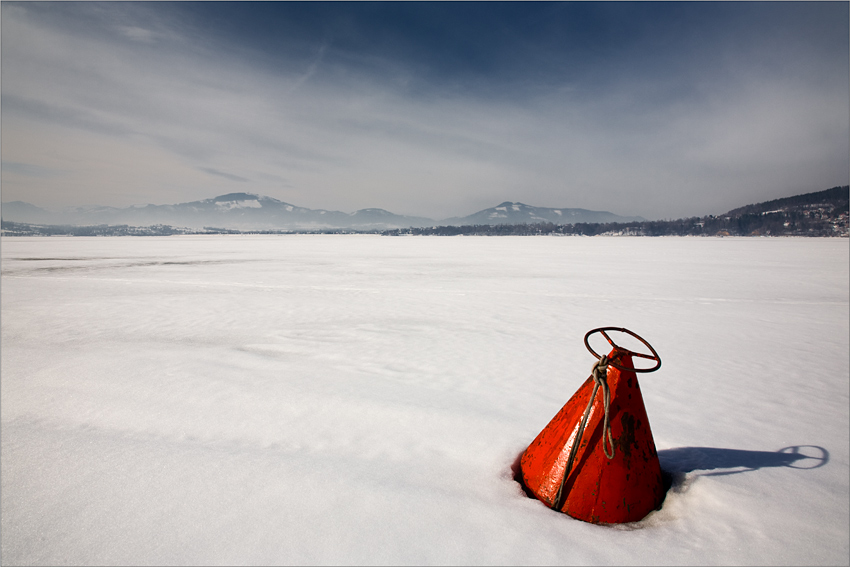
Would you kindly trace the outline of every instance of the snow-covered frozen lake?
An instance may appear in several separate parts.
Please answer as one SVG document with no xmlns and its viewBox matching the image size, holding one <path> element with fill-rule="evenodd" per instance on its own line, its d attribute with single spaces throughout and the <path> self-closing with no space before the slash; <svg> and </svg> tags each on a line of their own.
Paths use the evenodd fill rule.
<svg viewBox="0 0 850 567">
<path fill-rule="evenodd" d="M 140 238 L 4 238 L 2 242 L 2 532 L 2 564 L 847 564 L 850 559 L 850 367 L 850 248 L 846 239 L 317 236 L 313 235 Z M 599 326 L 624 326 L 647 338 L 664 360 L 660 371 L 639 377 L 662 467 L 678 476 L 661 509 L 637 524 L 609 527 L 582 523 L 528 498 L 512 477 L 516 458 L 587 377 L 594 359 L 581 342 L 586 331 Z"/>
</svg>

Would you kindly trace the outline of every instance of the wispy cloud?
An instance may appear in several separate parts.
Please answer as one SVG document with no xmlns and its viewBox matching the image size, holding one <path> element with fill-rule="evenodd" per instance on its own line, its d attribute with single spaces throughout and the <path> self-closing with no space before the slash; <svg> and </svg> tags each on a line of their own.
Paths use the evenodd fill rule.
<svg viewBox="0 0 850 567">
<path fill-rule="evenodd" d="M 61 171 L 33 164 L 25 163 L 3 161 L 1 166 L 3 174 L 10 174 L 38 178 L 46 178 L 55 177 L 61 175 Z"/>
<path fill-rule="evenodd" d="M 328 45 L 324 42 L 318 49 L 314 60 L 309 65 L 306 71 L 301 76 L 296 79 L 290 88 L 290 93 L 298 89 L 308 81 L 316 73 L 322 61 L 324 54 L 327 49 Z"/>
<path fill-rule="evenodd" d="M 150 30 L 135 26 L 120 26 L 119 29 L 122 34 L 135 41 L 143 43 L 152 43 L 155 41 L 156 33 Z"/>
<path fill-rule="evenodd" d="M 848 42 L 833 44 L 847 22 L 831 28 L 827 17 L 791 6 L 809 18 L 801 23 L 773 15 L 778 6 L 750 7 L 736 21 L 734 7 L 699 8 L 713 17 L 695 21 L 688 5 L 481 5 L 314 5 L 100 4 L 40 5 L 3 3 L 3 160 L 65 172 L 57 177 L 18 176 L 4 185 L 4 200 L 22 199 L 41 204 L 179 202 L 208 197 L 250 180 L 253 191 L 307 207 L 346 210 L 374 207 L 437 218 L 469 213 L 506 199 L 542 206 L 601 209 L 653 218 L 724 212 L 733 206 L 848 182 Z M 231 25 L 223 28 L 208 12 L 229 9 Z M 695 28 L 702 34 L 702 43 L 691 40 Z M 762 21 L 763 28 L 746 28 L 750 21 Z M 277 14 L 279 29 L 265 24 Z"/>
<path fill-rule="evenodd" d="M 200 167 L 199 170 L 203 171 L 212 175 L 219 176 L 232 181 L 241 182 L 246 182 L 251 181 L 244 177 L 216 170 L 212 168 L 206 167 Z"/>
</svg>

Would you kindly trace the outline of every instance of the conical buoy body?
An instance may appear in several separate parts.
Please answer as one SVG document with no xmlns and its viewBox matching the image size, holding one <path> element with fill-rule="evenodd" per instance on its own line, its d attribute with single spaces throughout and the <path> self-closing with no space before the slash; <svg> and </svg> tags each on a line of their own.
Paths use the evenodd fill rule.
<svg viewBox="0 0 850 567">
<path fill-rule="evenodd" d="M 607 380 L 610 390 L 609 421 L 613 438 L 614 456 L 609 460 L 602 446 L 604 414 L 602 388 L 597 392 L 583 433 L 574 457 L 572 468 L 564 482 L 559 510 L 575 518 L 592 523 L 608 524 L 638 521 L 659 507 L 665 495 L 659 461 L 640 389 L 635 372 L 608 366 Z M 521 473 L 526 488 L 550 507 L 554 507 L 569 456 L 594 387 L 594 380 L 589 378 L 529 446 L 521 457 Z M 618 360 L 620 366 L 633 370 L 632 356 L 620 353 Z M 612 358 L 618 353 L 615 348 L 608 357 Z"/>
</svg>

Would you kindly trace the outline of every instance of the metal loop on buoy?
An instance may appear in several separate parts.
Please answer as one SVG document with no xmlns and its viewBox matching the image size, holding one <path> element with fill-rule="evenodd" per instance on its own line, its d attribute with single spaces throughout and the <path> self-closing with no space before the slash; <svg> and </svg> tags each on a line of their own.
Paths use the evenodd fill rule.
<svg viewBox="0 0 850 567">
<path fill-rule="evenodd" d="M 584 343 L 589 352 L 599 359 L 603 357 L 595 352 L 590 345 L 588 340 L 591 335 L 598 332 L 604 337 L 613 348 L 622 353 L 635 357 L 647 359 L 655 361 L 656 365 L 651 368 L 642 369 L 636 368 L 629 368 L 619 365 L 612 359 L 608 359 L 608 364 L 619 370 L 626 370 L 638 373 L 646 373 L 653 372 L 659 369 L 661 365 L 661 359 L 653 347 L 644 339 L 635 333 L 625 328 L 617 327 L 603 327 L 590 330 L 584 337 Z M 614 331 L 623 332 L 632 336 L 638 340 L 651 351 L 651 355 L 640 353 L 618 346 L 614 342 L 605 331 Z"/>
</svg>

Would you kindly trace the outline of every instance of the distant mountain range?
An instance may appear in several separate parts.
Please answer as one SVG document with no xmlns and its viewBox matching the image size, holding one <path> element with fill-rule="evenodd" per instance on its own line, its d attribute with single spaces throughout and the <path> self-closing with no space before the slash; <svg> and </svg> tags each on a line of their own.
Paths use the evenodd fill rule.
<svg viewBox="0 0 850 567">
<path fill-rule="evenodd" d="M 635 216 L 622 216 L 603 211 L 595 211 L 577 208 L 555 208 L 533 207 L 522 203 L 504 202 L 497 206 L 483 210 L 465 217 L 455 217 L 440 221 L 440 225 L 453 226 L 484 225 L 504 225 L 533 224 L 546 222 L 556 224 L 597 223 L 646 221 L 643 217 Z"/>
<path fill-rule="evenodd" d="M 429 218 L 398 215 L 379 208 L 362 209 L 352 213 L 299 207 L 273 198 L 249 193 L 233 193 L 209 199 L 172 205 L 151 205 L 122 208 L 104 207 L 82 207 L 51 211 L 20 201 L 2 203 L 2 217 L 4 221 L 34 224 L 87 226 L 100 224 L 141 226 L 168 225 L 198 229 L 208 227 L 239 230 L 267 230 L 271 229 L 312 230 L 336 229 L 377 230 L 431 226 L 496 225 L 509 225 L 547 222 L 560 224 L 644 221 L 641 217 L 620 216 L 609 212 L 570 208 L 552 208 L 534 207 L 519 203 L 507 202 L 465 217 L 456 217 L 438 221 Z"/>
<path fill-rule="evenodd" d="M 661 221 L 631 220 L 608 213 L 575 209 L 548 209 L 507 202 L 466 217 L 449 219 L 438 224 L 428 219 L 399 216 L 380 209 L 365 209 L 351 214 L 298 208 L 276 200 L 242 193 L 171 207 L 186 208 L 198 220 L 204 219 L 229 222 L 234 217 L 251 228 L 243 229 L 216 227 L 191 228 L 164 223 L 170 213 L 168 206 L 130 207 L 131 213 L 141 210 L 156 215 L 160 224 L 146 224 L 134 216 L 134 224 L 92 224 L 88 215 L 114 211 L 128 211 L 128 209 L 75 209 L 70 214 L 79 214 L 90 223 L 81 225 L 55 224 L 55 214 L 26 203 L 18 202 L 3 204 L 2 236 L 165 236 L 181 234 L 231 234 L 244 232 L 274 234 L 298 232 L 323 233 L 367 232 L 388 235 L 566 235 L 681 236 L 789 236 L 846 237 L 850 234 L 850 186 L 841 186 L 826 190 L 754 204 L 732 210 L 724 215 Z M 301 221 L 303 228 L 257 228 L 256 223 L 265 215 L 278 223 L 282 214 L 290 214 L 291 225 Z M 5 220 L 10 210 L 19 218 L 29 218 L 30 222 Z M 339 223 L 349 223 L 349 228 L 334 228 L 326 219 Z M 397 228 L 385 228 L 393 223 L 408 224 Z M 422 226 L 412 226 L 424 220 L 429 221 Z"/>
</svg>

